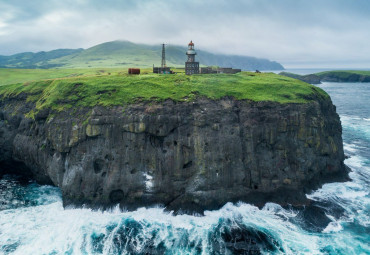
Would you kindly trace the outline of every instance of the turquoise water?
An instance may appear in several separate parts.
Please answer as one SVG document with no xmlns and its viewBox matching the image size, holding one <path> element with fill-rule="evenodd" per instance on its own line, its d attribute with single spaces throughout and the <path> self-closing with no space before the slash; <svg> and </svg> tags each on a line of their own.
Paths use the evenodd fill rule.
<svg viewBox="0 0 370 255">
<path fill-rule="evenodd" d="M 94 211 L 87 209 L 63 209 L 60 191 L 56 187 L 38 185 L 15 176 L 5 176 L 0 181 L 0 254 L 184 254 L 357 254 L 370 254 L 370 101 L 370 84 L 344 83 L 326 83 L 318 85 L 330 94 L 342 121 L 345 153 L 348 157 L 345 163 L 353 170 L 350 174 L 351 182 L 326 184 L 320 189 L 306 196 L 315 201 L 311 207 L 305 209 L 283 208 L 271 202 L 261 209 L 245 203 L 227 204 L 219 210 L 205 212 L 205 216 L 180 215 L 164 212 L 162 208 L 140 209 L 134 212 L 123 212 L 118 209 L 106 212 Z"/>
</svg>

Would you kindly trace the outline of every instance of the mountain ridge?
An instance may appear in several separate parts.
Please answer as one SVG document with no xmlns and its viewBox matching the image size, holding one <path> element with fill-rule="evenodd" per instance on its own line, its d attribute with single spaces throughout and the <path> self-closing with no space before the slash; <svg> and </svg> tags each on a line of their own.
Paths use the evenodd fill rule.
<svg viewBox="0 0 370 255">
<path fill-rule="evenodd" d="M 46 52 L 44 51 L 34 53 L 30 52 L 25 52 L 7 56 L 0 55 L 0 68 L 26 68 L 30 69 L 39 68 L 43 69 L 56 68 L 60 68 L 121 67 L 137 66 L 140 67 L 149 67 L 160 64 L 161 56 L 161 45 L 156 45 L 138 44 L 127 41 L 112 41 L 96 45 L 86 49 L 58 49 Z M 234 55 L 216 54 L 201 50 L 197 50 L 198 53 L 197 58 L 201 65 L 212 65 L 239 68 L 243 70 L 283 70 L 284 68 L 280 63 L 266 59 L 247 56 Z M 166 58 L 168 66 L 179 67 L 183 66 L 186 59 L 186 47 L 174 45 L 170 45 L 166 47 Z"/>
</svg>

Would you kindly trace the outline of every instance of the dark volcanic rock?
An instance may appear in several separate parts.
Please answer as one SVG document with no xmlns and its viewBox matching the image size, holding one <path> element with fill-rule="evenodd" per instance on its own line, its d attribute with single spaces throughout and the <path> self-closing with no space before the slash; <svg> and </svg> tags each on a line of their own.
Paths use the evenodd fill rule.
<svg viewBox="0 0 370 255">
<path fill-rule="evenodd" d="M 251 227 L 247 227 L 240 222 L 236 221 L 232 221 L 227 219 L 228 220 L 222 220 L 211 233 L 211 237 L 210 240 L 215 240 L 212 243 L 212 249 L 215 254 L 236 254 L 255 255 L 265 253 L 275 253 L 279 250 L 280 252 L 284 252 L 279 242 L 275 240 L 273 236 L 260 230 Z"/>
<path fill-rule="evenodd" d="M 22 172 L 32 173 L 35 179 L 43 183 L 52 183 L 62 189 L 64 205 L 88 205 L 92 207 L 107 207 L 118 203 L 127 209 L 160 204 L 171 210 L 198 211 L 220 207 L 227 202 L 246 201 L 261 206 L 267 201 L 273 201 L 284 205 L 288 203 L 299 205 L 308 203 L 304 193 L 325 183 L 346 175 L 339 117 L 330 100 L 318 99 L 308 104 L 281 104 L 269 102 L 238 101 L 231 98 L 225 98 L 217 101 L 201 98 L 193 102 L 175 102 L 170 100 L 160 103 L 155 102 L 139 103 L 113 108 L 96 107 L 92 109 L 73 109 L 60 112 L 41 111 L 33 121 L 24 116 L 34 106 L 21 97 L 0 100 L 0 167 L 16 162 L 22 165 Z"/>
</svg>

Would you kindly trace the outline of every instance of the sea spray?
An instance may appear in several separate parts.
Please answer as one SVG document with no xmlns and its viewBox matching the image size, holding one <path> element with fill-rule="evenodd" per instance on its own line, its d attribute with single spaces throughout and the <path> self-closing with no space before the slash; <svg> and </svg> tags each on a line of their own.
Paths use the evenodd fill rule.
<svg viewBox="0 0 370 255">
<path fill-rule="evenodd" d="M 49 188 L 52 192 L 45 194 L 49 198 L 40 202 L 39 197 L 35 197 L 39 204 L 0 211 L 0 221 L 1 231 L 0 240 L 2 251 L 17 254 L 31 254 L 35 253 L 50 254 L 56 253 L 87 254 L 114 254 L 118 253 L 137 254 L 160 251 L 170 254 L 208 254 L 214 252 L 224 253 L 228 250 L 237 250 L 255 249 L 270 252 L 294 254 L 300 251 L 310 253 L 318 250 L 317 242 L 318 238 L 307 233 L 288 221 L 289 217 L 294 217 L 297 212 L 286 210 L 275 204 L 268 204 L 261 210 L 254 206 L 242 203 L 234 205 L 230 203 L 225 205 L 222 209 L 215 211 L 207 211 L 204 216 L 180 215 L 176 216 L 160 208 L 142 209 L 132 212 L 122 212 L 117 208 L 110 211 L 93 211 L 89 209 L 63 209 L 60 195 L 52 191 L 56 188 L 43 186 L 39 189 Z M 244 234 L 245 240 L 241 240 L 234 236 L 236 229 L 239 235 Z M 29 185 L 23 189 L 30 189 Z M 248 242 L 249 246 L 242 242 Z"/>
</svg>

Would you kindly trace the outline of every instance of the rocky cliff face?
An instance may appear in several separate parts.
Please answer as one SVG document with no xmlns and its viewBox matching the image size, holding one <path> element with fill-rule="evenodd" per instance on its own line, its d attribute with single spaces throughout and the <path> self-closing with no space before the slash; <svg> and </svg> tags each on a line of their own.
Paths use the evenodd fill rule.
<svg viewBox="0 0 370 255">
<path fill-rule="evenodd" d="M 34 120 L 24 117 L 35 106 L 20 95 L 15 98 L 2 100 L 0 104 L 0 163 L 3 171 L 19 171 L 29 174 L 42 183 L 51 183 L 61 188 L 65 205 L 88 205 L 92 207 L 111 206 L 118 203 L 127 209 L 160 204 L 171 210 L 198 211 L 220 207 L 227 202 L 246 201 L 261 205 L 270 200 L 282 204 L 290 203 L 298 205 L 307 203 L 304 193 L 326 182 L 346 175 L 339 118 L 330 100 L 318 100 L 305 104 L 282 104 L 267 102 L 237 101 L 229 97 L 215 101 L 203 98 L 190 102 L 176 102 L 169 100 L 161 103 L 151 102 L 140 102 L 122 107 L 83 109 L 71 109 L 61 112 L 39 111 Z"/>
</svg>

